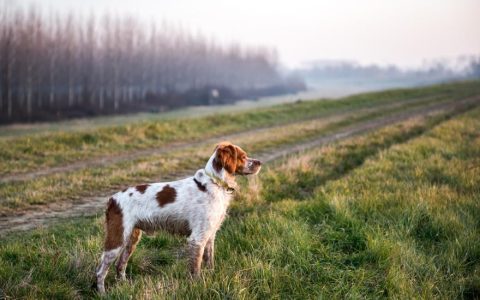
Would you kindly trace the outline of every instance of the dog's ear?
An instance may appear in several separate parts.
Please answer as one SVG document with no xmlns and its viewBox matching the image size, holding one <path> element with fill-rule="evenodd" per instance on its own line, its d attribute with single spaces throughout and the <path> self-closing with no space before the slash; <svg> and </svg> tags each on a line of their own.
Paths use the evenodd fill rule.
<svg viewBox="0 0 480 300">
<path fill-rule="evenodd" d="M 219 172 L 223 167 L 229 174 L 234 174 L 236 170 L 237 158 L 237 149 L 233 144 L 226 142 L 217 145 L 216 150 L 216 156 L 214 162 L 214 168 Z"/>
</svg>

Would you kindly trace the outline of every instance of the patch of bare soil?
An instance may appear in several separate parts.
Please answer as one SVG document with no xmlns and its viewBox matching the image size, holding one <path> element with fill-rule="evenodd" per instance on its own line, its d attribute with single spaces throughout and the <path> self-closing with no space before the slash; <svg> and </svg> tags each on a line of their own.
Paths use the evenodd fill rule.
<svg viewBox="0 0 480 300">
<path fill-rule="evenodd" d="M 458 114 L 466 111 L 475 106 L 480 104 L 480 95 L 460 101 L 447 103 L 436 104 L 388 116 L 362 122 L 346 127 L 340 129 L 333 133 L 321 136 L 307 142 L 277 149 L 262 153 L 258 157 L 265 162 L 271 162 L 283 158 L 285 156 L 328 144 L 362 134 L 415 117 L 422 117 L 441 113 L 447 111 L 452 114 Z M 9 232 L 24 230 L 28 230 L 48 225 L 68 218 L 93 215 L 100 213 L 104 208 L 109 195 L 98 196 L 85 198 L 80 201 L 72 202 L 64 202 L 49 204 L 36 211 L 28 211 L 20 215 L 0 216 L 0 235 L 4 235 Z M 170 178 L 162 178 L 162 180 L 170 180 L 192 174 L 196 170 L 185 170 L 185 174 L 176 174 Z M 150 150 L 140 152 L 143 154 L 135 153 L 135 157 L 151 153 Z M 196 142 L 199 144 L 218 140 L 218 138 L 212 139 L 209 141 Z M 197 143 L 192 143 L 188 146 L 193 146 Z M 177 147 L 187 147 L 186 145 L 182 145 Z"/>
</svg>

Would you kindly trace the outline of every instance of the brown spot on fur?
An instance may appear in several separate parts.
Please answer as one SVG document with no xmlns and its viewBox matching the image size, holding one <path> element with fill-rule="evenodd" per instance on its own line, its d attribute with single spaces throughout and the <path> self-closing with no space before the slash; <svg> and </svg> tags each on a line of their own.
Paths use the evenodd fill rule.
<svg viewBox="0 0 480 300">
<path fill-rule="evenodd" d="M 237 150 L 237 158 L 236 162 L 235 173 L 242 175 L 244 167 L 247 159 L 247 155 L 245 151 L 239 147 L 237 146 L 235 146 Z"/>
<path fill-rule="evenodd" d="M 129 249 L 129 247 L 134 250 L 135 246 L 137 245 L 140 240 L 142 231 L 138 229 L 134 229 L 130 237 L 129 244 L 127 245 L 127 249 Z"/>
<path fill-rule="evenodd" d="M 193 179 L 197 186 L 200 191 L 205 192 L 206 192 L 206 186 L 204 185 L 194 178 Z"/>
<path fill-rule="evenodd" d="M 128 187 L 124 189 L 123 188 L 122 193 L 125 193 L 129 188 Z"/>
<path fill-rule="evenodd" d="M 104 247 L 106 251 L 111 250 L 120 247 L 123 243 L 123 230 L 124 232 L 123 223 L 123 214 L 121 209 L 117 203 L 114 198 L 110 198 L 107 206 L 106 215 L 106 237 Z"/>
<path fill-rule="evenodd" d="M 116 269 L 117 267 L 117 275 L 119 276 L 126 271 L 125 270 L 129 258 L 135 250 L 137 245 L 141 238 L 142 232 L 141 230 L 137 228 L 133 230 L 128 242 L 122 254 L 119 259 L 118 258 Z"/>
<path fill-rule="evenodd" d="M 236 147 L 232 144 L 228 142 L 223 142 L 218 144 L 216 150 L 216 156 L 213 162 L 213 166 L 217 172 L 220 172 L 221 168 L 224 168 L 228 173 L 233 174 L 235 173 L 237 161 L 237 152 Z"/>
<path fill-rule="evenodd" d="M 157 201 L 160 207 L 162 207 L 166 205 L 167 204 L 172 203 L 175 201 L 176 195 L 176 190 L 168 185 L 167 185 L 163 187 L 163 189 L 159 192 L 157 193 L 156 198 Z"/>
<path fill-rule="evenodd" d="M 148 233 L 152 233 L 156 230 L 160 229 L 170 233 L 179 235 L 184 236 L 189 236 L 191 233 L 191 229 L 188 222 L 189 221 L 176 219 L 170 217 L 166 217 L 168 218 L 158 220 L 148 221 L 138 221 L 135 226 L 135 227 L 140 229 Z"/>
<path fill-rule="evenodd" d="M 131 254 L 136 249 L 136 245 L 137 245 L 141 238 L 142 232 L 141 230 L 136 228 L 136 229 L 133 230 L 128 243 L 126 247 L 125 251 L 127 251 Z"/>
<path fill-rule="evenodd" d="M 228 142 L 223 142 L 218 144 L 216 148 L 217 154 L 213 161 L 213 168 L 219 173 L 223 167 L 229 174 L 236 174 L 234 173 L 242 174 L 247 157 L 247 155 L 245 151 L 239 147 Z"/>
<path fill-rule="evenodd" d="M 146 190 L 150 185 L 148 184 L 144 184 L 136 186 L 136 190 L 142 194 L 144 194 Z"/>
</svg>

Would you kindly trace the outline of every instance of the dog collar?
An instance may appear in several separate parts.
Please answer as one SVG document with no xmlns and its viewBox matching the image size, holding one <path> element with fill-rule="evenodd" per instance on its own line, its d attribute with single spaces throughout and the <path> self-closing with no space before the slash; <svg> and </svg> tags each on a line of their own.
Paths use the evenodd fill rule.
<svg viewBox="0 0 480 300">
<path fill-rule="evenodd" d="M 235 192 L 235 188 L 230 186 L 230 185 L 219 177 L 206 171 L 205 170 L 206 175 L 211 179 L 213 183 L 221 187 L 227 191 L 227 193 L 231 193 Z"/>
</svg>

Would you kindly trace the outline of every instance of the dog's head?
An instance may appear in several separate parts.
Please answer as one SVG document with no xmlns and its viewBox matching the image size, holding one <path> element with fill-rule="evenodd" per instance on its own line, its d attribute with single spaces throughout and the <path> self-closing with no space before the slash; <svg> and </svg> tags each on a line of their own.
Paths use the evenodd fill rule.
<svg viewBox="0 0 480 300">
<path fill-rule="evenodd" d="M 245 175 L 256 174 L 260 171 L 261 167 L 261 161 L 254 159 L 248 157 L 246 152 L 238 146 L 234 145 L 229 142 L 220 142 L 216 147 L 212 156 L 213 158 L 212 164 L 214 169 L 217 173 L 221 173 L 222 168 L 227 172 L 232 175 Z"/>
</svg>

